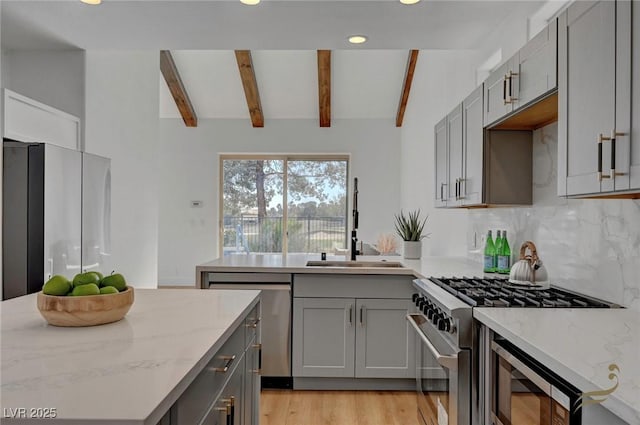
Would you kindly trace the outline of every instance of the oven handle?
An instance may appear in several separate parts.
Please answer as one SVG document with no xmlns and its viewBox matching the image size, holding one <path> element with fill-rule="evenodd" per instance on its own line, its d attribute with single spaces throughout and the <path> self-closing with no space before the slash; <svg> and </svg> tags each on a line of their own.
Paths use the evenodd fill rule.
<svg viewBox="0 0 640 425">
<path fill-rule="evenodd" d="M 526 377 L 531 381 L 539 388 L 549 396 L 552 397 L 551 384 L 514 356 L 501 346 L 492 340 L 491 345 L 492 350 Z"/>
<path fill-rule="evenodd" d="M 458 358 L 457 354 L 453 355 L 444 355 L 439 352 L 428 339 L 416 323 L 413 317 L 414 316 L 410 314 L 406 315 L 406 319 L 411 325 L 422 340 L 429 349 L 440 365 L 450 370 L 454 371 L 458 369 Z"/>
</svg>

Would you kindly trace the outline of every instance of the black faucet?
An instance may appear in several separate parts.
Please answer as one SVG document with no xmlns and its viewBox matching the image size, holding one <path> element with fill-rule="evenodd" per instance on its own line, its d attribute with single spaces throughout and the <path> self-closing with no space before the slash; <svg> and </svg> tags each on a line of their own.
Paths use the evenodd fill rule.
<svg viewBox="0 0 640 425">
<path fill-rule="evenodd" d="M 353 226 L 351 234 L 351 261 L 355 261 L 357 252 L 357 235 L 358 221 L 359 215 L 357 203 L 358 203 L 358 179 L 354 177 L 354 183 L 353 206 L 353 213 L 352 211 L 353 219 Z"/>
</svg>

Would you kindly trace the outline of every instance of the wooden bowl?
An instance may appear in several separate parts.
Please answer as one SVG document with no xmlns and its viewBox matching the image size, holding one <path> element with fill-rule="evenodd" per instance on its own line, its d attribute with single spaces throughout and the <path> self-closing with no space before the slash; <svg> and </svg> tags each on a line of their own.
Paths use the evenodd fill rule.
<svg viewBox="0 0 640 425">
<path fill-rule="evenodd" d="M 115 294 L 110 294 L 86 296 L 56 296 L 46 295 L 41 292 L 37 293 L 37 306 L 40 312 L 50 325 L 66 327 L 79 327 L 100 325 L 121 320 L 128 312 L 134 300 L 134 291 L 132 287 L 128 287 L 125 291 Z"/>
</svg>

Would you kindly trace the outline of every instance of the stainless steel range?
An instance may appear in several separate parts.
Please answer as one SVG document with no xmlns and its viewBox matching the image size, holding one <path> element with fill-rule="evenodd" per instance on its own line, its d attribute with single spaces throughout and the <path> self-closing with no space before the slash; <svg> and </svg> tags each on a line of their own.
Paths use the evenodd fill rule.
<svg viewBox="0 0 640 425">
<path fill-rule="evenodd" d="M 491 342 L 473 322 L 472 307 L 575 308 L 610 308 L 619 306 L 556 287 L 523 287 L 509 283 L 507 279 L 477 277 L 469 278 L 443 278 L 415 279 L 413 284 L 417 291 L 413 296 L 417 311 L 406 317 L 418 336 L 416 359 L 417 369 L 416 375 L 419 418 L 425 425 L 461 425 L 499 423 L 491 419 L 491 412 L 487 412 L 485 393 L 493 391 L 484 370 L 491 367 L 492 360 L 484 357 L 484 345 L 491 346 Z"/>
</svg>

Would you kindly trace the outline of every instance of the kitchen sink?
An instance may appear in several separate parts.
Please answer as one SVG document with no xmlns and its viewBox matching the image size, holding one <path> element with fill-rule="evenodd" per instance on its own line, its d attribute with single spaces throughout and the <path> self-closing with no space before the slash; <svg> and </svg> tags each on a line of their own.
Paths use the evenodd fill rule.
<svg viewBox="0 0 640 425">
<path fill-rule="evenodd" d="M 385 261 L 308 261 L 306 265 L 313 267 L 337 267 L 360 268 L 401 268 L 405 267 L 399 262 Z"/>
</svg>

